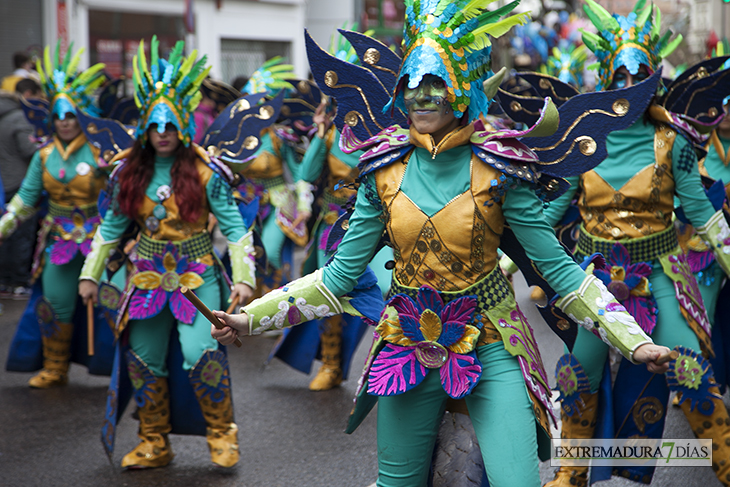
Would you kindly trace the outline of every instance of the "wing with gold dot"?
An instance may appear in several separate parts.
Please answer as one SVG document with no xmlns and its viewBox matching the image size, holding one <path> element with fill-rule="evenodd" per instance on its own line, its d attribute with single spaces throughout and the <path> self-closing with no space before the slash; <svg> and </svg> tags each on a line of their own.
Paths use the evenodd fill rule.
<svg viewBox="0 0 730 487">
<path fill-rule="evenodd" d="M 28 122 L 34 127 L 34 136 L 40 139 L 51 134 L 50 128 L 49 109 L 50 105 L 46 100 L 39 98 L 31 98 L 27 99 L 20 97 L 21 107 Z"/>
<path fill-rule="evenodd" d="M 562 178 L 578 175 L 594 168 L 607 157 L 606 138 L 610 132 L 627 128 L 642 116 L 647 109 L 657 89 L 661 74 L 661 69 L 643 82 L 626 89 L 588 93 L 574 96 L 559 108 L 560 122 L 557 130 L 553 135 L 544 137 L 526 137 L 521 140 L 539 156 L 538 166 L 540 171 L 546 175 Z"/>
<path fill-rule="evenodd" d="M 390 99 L 392 93 L 384 87 L 376 76 L 368 69 L 338 59 L 319 47 L 309 34 L 305 32 L 306 44 L 311 69 L 315 81 L 323 92 L 337 101 L 337 112 L 334 122 L 340 131 L 347 125 L 358 140 L 364 141 L 395 124 L 405 124 L 406 120 L 399 111 L 383 113 L 383 109 Z"/>
<path fill-rule="evenodd" d="M 208 155 L 216 158 L 228 165 L 235 173 L 241 171 L 252 158 L 260 147 L 260 132 L 278 119 L 284 97 L 283 89 L 274 99 L 260 103 L 263 93 L 242 97 L 227 106 L 215 120 L 204 136 L 201 145 Z"/>
<path fill-rule="evenodd" d="M 81 128 L 90 142 L 99 149 L 101 158 L 108 163 L 119 153 L 132 146 L 135 140 L 134 136 L 135 128 L 126 126 L 116 120 L 110 119 L 93 117 L 81 110 L 77 110 L 77 119 Z"/>
</svg>

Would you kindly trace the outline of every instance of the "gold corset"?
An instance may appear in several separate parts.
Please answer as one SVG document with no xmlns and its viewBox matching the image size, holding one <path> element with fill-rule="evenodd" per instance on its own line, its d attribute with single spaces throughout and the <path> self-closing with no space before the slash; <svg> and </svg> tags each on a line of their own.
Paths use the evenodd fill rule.
<svg viewBox="0 0 730 487">
<path fill-rule="evenodd" d="M 354 183 L 359 173 L 357 166 L 352 168 L 332 154 L 330 150 L 334 143 L 336 131 L 334 127 L 327 134 L 326 144 L 328 149 L 327 162 L 329 175 L 326 190 L 332 195 L 338 198 L 347 199 L 356 193 L 356 190 L 344 187 L 337 190 L 333 189 L 342 180 L 345 184 Z"/>
<path fill-rule="evenodd" d="M 242 173 L 246 178 L 263 179 L 272 178 L 283 175 L 283 162 L 280 155 L 281 141 L 275 134 L 273 129 L 268 128 L 262 133 L 262 137 L 267 132 L 269 133 L 275 153 L 275 155 L 267 151 L 262 151 L 246 168 Z"/>
<path fill-rule="evenodd" d="M 58 205 L 72 208 L 96 205 L 99 194 L 106 186 L 107 177 L 105 173 L 98 172 L 95 161 L 85 161 L 91 169 L 85 174 L 77 174 L 67 183 L 58 180 L 46 169 L 45 160 L 55 148 L 63 158 L 64 148 L 54 137 L 54 143 L 46 146 L 41 150 L 41 158 L 43 162 L 42 180 L 44 189 L 48 192 L 50 201 Z M 82 135 L 73 140 L 65 150 L 67 156 L 74 152 L 87 143 L 86 138 Z M 90 145 L 93 157 L 98 157 L 99 150 Z"/>
<path fill-rule="evenodd" d="M 448 204 L 431 217 L 427 216 L 400 188 L 407 165 L 406 160 L 394 163 L 375 172 L 378 191 L 383 204 L 387 230 L 393 245 L 395 262 L 394 274 L 401 285 L 409 287 L 431 286 L 440 291 L 459 291 L 480 281 L 496 266 L 497 252 L 504 223 L 500 202 L 485 207 L 485 202 L 492 198 L 490 191 L 492 180 L 499 178 L 500 173 L 472 155 L 471 164 L 471 188 L 452 199 Z"/>
<path fill-rule="evenodd" d="M 578 204 L 586 231 L 592 235 L 609 240 L 644 237 L 664 230 L 671 225 L 673 210 L 673 201 L 675 186 L 672 171 L 672 158 L 671 154 L 676 132 L 663 124 L 656 128 L 654 140 L 655 164 L 644 167 L 617 191 L 593 169 L 580 177 L 581 193 Z"/>
<path fill-rule="evenodd" d="M 137 220 L 141 227 L 144 234 L 156 240 L 167 240 L 178 241 L 186 239 L 207 229 L 209 210 L 205 189 L 213 172 L 202 160 L 196 159 L 196 167 L 201 182 L 202 198 L 202 211 L 196 222 L 189 222 L 182 219 L 174 195 L 161 202 L 167 212 L 164 219 L 160 220 L 159 227 L 152 233 L 145 223 L 148 217 L 153 216 L 154 207 L 159 203 L 145 196 L 138 212 Z"/>
</svg>

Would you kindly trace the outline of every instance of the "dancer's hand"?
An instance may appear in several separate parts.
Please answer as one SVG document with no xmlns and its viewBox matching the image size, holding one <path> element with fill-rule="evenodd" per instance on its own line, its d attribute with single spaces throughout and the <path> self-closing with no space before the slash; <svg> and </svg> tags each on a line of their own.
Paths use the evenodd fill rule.
<svg viewBox="0 0 730 487">
<path fill-rule="evenodd" d="M 309 212 L 298 212 L 297 216 L 293 222 L 292 223 L 292 228 L 296 228 L 299 224 L 303 222 L 306 226 L 306 224 L 311 217 L 311 213 Z"/>
<path fill-rule="evenodd" d="M 90 299 L 95 306 L 98 302 L 98 285 L 94 282 L 90 280 L 84 279 L 79 282 L 78 292 L 85 306 Z"/>
<path fill-rule="evenodd" d="M 241 306 L 245 305 L 251 298 L 254 293 L 254 289 L 247 284 L 242 283 L 238 283 L 232 286 L 231 293 L 229 298 L 229 302 L 232 303 L 237 302 Z"/>
<path fill-rule="evenodd" d="M 222 329 L 218 329 L 211 325 L 211 336 L 217 340 L 223 345 L 229 345 L 233 343 L 239 334 L 248 334 L 248 315 L 244 313 L 235 315 L 231 315 L 219 310 L 213 310 L 212 313 L 217 317 L 226 325 Z"/>
<path fill-rule="evenodd" d="M 650 372 L 657 373 L 665 373 L 668 369 L 668 362 L 660 365 L 655 362 L 662 355 L 670 353 L 670 349 L 666 347 L 653 344 L 645 344 L 640 346 L 634 351 L 633 358 L 636 362 L 647 364 L 647 368 Z"/>
<path fill-rule="evenodd" d="M 318 130 L 317 135 L 323 139 L 332 122 L 332 116 L 326 112 L 328 101 L 324 97 L 318 106 L 312 119 L 313 123 L 318 126 Z"/>
</svg>

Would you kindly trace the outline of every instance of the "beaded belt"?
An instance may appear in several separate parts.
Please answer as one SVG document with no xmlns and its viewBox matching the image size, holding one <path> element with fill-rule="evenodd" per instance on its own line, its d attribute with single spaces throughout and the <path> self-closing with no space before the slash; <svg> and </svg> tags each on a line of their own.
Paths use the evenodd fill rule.
<svg viewBox="0 0 730 487">
<path fill-rule="evenodd" d="M 84 215 L 86 220 L 92 218 L 98 215 L 98 208 L 96 204 L 85 205 L 78 207 L 73 207 L 60 205 L 51 201 L 49 201 L 48 215 L 53 218 L 58 217 L 72 218 L 74 210 L 80 210 Z"/>
<path fill-rule="evenodd" d="M 662 231 L 649 236 L 630 239 L 614 240 L 608 240 L 593 236 L 587 233 L 582 226 L 580 230 L 580 235 L 577 246 L 576 256 L 581 258 L 599 252 L 605 256 L 610 256 L 614 244 L 619 243 L 623 245 L 627 250 L 630 256 L 632 263 L 643 262 L 649 262 L 659 257 L 675 250 L 679 245 L 675 229 L 671 226 Z"/>
<path fill-rule="evenodd" d="M 148 260 L 152 259 L 154 255 L 164 255 L 166 246 L 170 243 L 176 247 L 180 254 L 192 259 L 200 258 L 213 253 L 212 239 L 207 232 L 202 232 L 190 238 L 180 241 L 155 240 L 143 234 L 137 246 L 137 252 L 140 257 Z"/>
<path fill-rule="evenodd" d="M 454 292 L 448 292 L 438 291 L 445 305 L 455 299 L 470 295 L 477 296 L 477 314 L 496 306 L 512 293 L 512 288 L 497 265 L 485 278 L 466 289 Z M 482 320 L 483 328 L 478 342 L 478 346 L 502 340 L 496 329 L 495 325 L 485 318 Z M 390 290 L 386 300 L 397 294 L 405 294 L 415 300 L 418 292 L 418 288 L 402 286 L 394 276 L 392 280 Z"/>
<path fill-rule="evenodd" d="M 251 181 L 255 183 L 263 186 L 267 190 L 272 188 L 287 185 L 282 175 L 270 178 L 251 178 Z"/>
</svg>

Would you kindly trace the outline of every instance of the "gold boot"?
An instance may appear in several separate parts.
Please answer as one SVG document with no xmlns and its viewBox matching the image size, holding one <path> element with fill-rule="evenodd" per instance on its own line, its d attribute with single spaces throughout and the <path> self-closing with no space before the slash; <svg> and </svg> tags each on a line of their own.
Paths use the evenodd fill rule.
<svg viewBox="0 0 730 487">
<path fill-rule="evenodd" d="M 325 331 L 320 335 L 322 364 L 317 374 L 309 385 L 309 389 L 313 391 L 323 391 L 331 389 L 339 385 L 342 381 L 341 357 L 342 327 L 341 322 L 342 318 L 339 316 L 334 316 L 326 319 L 325 324 Z"/>
<path fill-rule="evenodd" d="M 207 425 L 206 436 L 212 462 L 217 465 L 228 468 L 236 465 L 239 460 L 239 448 L 237 436 L 238 427 L 233 421 L 233 411 L 228 364 L 225 353 L 219 350 L 207 350 L 190 373 L 190 379 Z"/>
<path fill-rule="evenodd" d="M 143 404 L 138 404 L 139 426 L 138 435 L 142 441 L 122 459 L 122 467 L 133 469 L 164 467 L 170 463 L 174 456 L 167 436 L 171 432 L 168 382 L 166 378 L 156 378 L 150 375 L 151 380 L 135 380 L 135 376 L 132 372 L 136 364 L 130 363 L 130 375 L 136 390 L 135 394 L 136 398 L 143 397 Z M 137 386 L 144 389 L 141 391 Z"/>
<path fill-rule="evenodd" d="M 696 436 L 701 439 L 712 439 L 712 467 L 717 477 L 724 486 L 730 486 L 730 418 L 726 407 L 715 381 L 711 365 L 704 357 L 689 349 L 677 346 L 680 356 L 669 364 L 669 369 L 665 376 L 670 389 L 678 392 L 679 405 Z"/>
<path fill-rule="evenodd" d="M 53 325 L 53 333 L 47 336 L 42 336 L 43 352 L 43 369 L 36 375 L 30 379 L 28 383 L 30 387 L 35 388 L 44 389 L 67 384 L 68 380 L 67 374 L 69 366 L 71 342 L 73 333 L 73 323 L 67 323 L 55 322 Z"/>
</svg>

